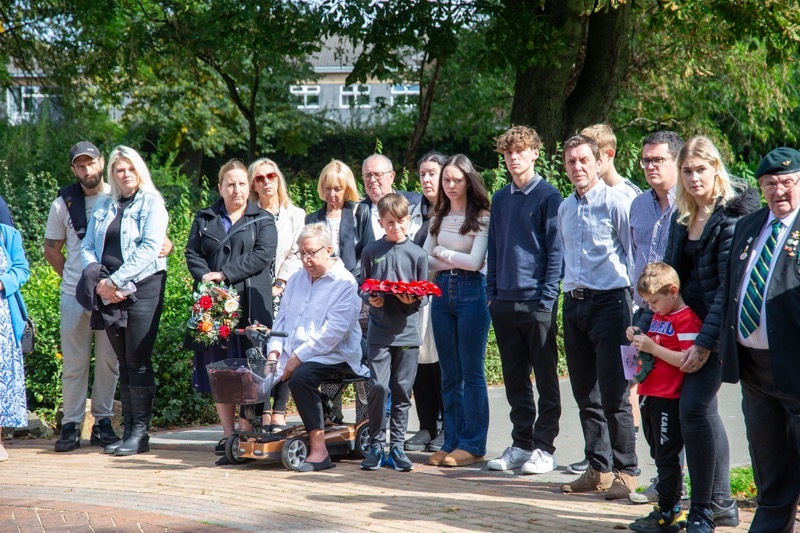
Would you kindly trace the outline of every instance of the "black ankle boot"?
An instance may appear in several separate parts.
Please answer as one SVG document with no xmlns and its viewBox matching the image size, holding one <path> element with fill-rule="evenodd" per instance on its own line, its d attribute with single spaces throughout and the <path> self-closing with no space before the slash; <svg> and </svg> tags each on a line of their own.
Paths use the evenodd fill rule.
<svg viewBox="0 0 800 533">
<path fill-rule="evenodd" d="M 152 417 L 153 403 L 156 391 L 156 387 L 147 387 L 129 386 L 131 402 L 131 407 L 133 415 L 133 426 L 129 437 L 113 451 L 115 456 L 124 456 L 133 455 L 149 451 L 149 440 L 148 429 L 149 423 Z"/>
<path fill-rule="evenodd" d="M 131 409 L 131 405 L 129 385 L 120 383 L 120 399 L 122 408 L 123 424 L 123 433 L 122 438 L 115 442 L 105 446 L 103 450 L 104 454 L 113 454 L 118 447 L 130 436 L 133 425 L 133 415 Z"/>
</svg>

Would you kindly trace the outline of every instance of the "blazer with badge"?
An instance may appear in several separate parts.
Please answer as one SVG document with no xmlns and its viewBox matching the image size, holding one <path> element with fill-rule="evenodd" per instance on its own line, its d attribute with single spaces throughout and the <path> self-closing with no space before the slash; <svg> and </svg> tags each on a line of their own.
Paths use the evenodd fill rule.
<svg viewBox="0 0 800 533">
<path fill-rule="evenodd" d="M 775 384 L 781 392 L 795 394 L 800 393 L 800 361 L 797 356 L 797 334 L 800 330 L 800 273 L 800 255 L 791 256 L 784 248 L 785 242 L 778 249 L 778 255 L 766 293 L 765 301 L 767 334 Z M 768 208 L 763 208 L 740 219 L 736 225 L 728 266 L 723 304 L 724 327 L 720 338 L 720 351 L 722 358 L 724 382 L 735 383 L 739 381 L 742 361 L 738 358 L 737 341 L 739 318 L 739 298 L 744 278 L 750 275 L 747 266 L 752 244 L 756 242 L 768 219 L 770 212 Z M 800 230 L 800 216 L 797 216 L 789 235 Z"/>
</svg>

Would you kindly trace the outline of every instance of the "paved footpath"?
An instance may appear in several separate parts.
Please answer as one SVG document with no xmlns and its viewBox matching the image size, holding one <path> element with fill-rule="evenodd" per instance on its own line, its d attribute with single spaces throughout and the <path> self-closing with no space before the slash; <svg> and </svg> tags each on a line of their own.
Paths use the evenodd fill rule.
<svg viewBox="0 0 800 533">
<path fill-rule="evenodd" d="M 110 458 L 86 443 L 74 453 L 55 454 L 50 440 L 6 441 L 11 460 L 0 464 L 0 532 L 110 532 L 343 531 L 518 531 L 591 533 L 598 531 L 627 530 L 627 523 L 650 512 L 650 506 L 607 501 L 600 495 L 562 495 L 560 485 L 575 478 L 560 466 L 557 471 L 539 476 L 523 476 L 510 472 L 489 472 L 484 463 L 475 467 L 448 469 L 424 466 L 427 454 L 410 454 L 416 468 L 408 474 L 385 469 L 374 472 L 361 472 L 356 458 L 339 459 L 336 470 L 305 474 L 286 471 L 281 465 L 259 461 L 237 466 L 215 467 L 212 447 L 222 434 L 219 425 L 154 433 L 151 453 L 125 458 Z M 561 432 L 556 441 L 561 466 L 582 457 L 583 440 L 568 380 L 561 380 L 563 406 Z M 724 386 L 720 394 L 721 412 L 730 436 L 732 465 L 748 462 L 737 386 Z M 510 427 L 503 387 L 490 388 L 491 414 L 487 459 L 499 454 L 508 443 Z M 636 446 L 643 472 L 639 482 L 646 485 L 656 471 L 642 438 Z M 753 513 L 742 510 L 740 528 L 719 528 L 723 531 L 746 531 Z M 419 426 L 412 408 L 409 431 L 413 433 Z M 344 412 L 347 420 L 355 419 L 352 410 Z"/>
<path fill-rule="evenodd" d="M 317 473 L 298 473 L 285 470 L 282 465 L 256 461 L 239 466 L 214 467 L 210 444 L 180 444 L 177 438 L 183 433 L 190 437 L 198 431 L 186 430 L 156 440 L 150 453 L 124 458 L 109 457 L 88 444 L 69 454 L 54 454 L 51 441 L 7 441 L 11 461 L 0 463 L 0 532 L 158 532 L 297 531 L 499 531 L 586 532 L 624 530 L 629 522 L 649 511 L 649 507 L 620 502 L 608 502 L 600 495 L 562 495 L 557 483 L 536 482 L 536 477 L 486 471 L 484 464 L 474 468 L 443 469 L 422 465 L 427 454 L 411 454 L 416 469 L 408 474 L 385 469 L 374 472 L 360 471 L 357 458 L 341 458 L 334 470 Z M 743 510 L 741 527 L 719 531 L 745 531 L 753 514 Z M 562 473 L 563 482 L 575 477 Z"/>
</svg>

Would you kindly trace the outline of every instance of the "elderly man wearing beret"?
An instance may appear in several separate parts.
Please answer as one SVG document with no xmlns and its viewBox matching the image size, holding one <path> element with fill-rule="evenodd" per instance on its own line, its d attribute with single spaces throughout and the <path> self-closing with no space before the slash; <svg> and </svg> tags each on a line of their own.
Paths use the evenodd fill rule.
<svg viewBox="0 0 800 533">
<path fill-rule="evenodd" d="M 742 381 L 743 409 L 758 495 L 758 505 L 750 532 L 793 532 L 800 492 L 800 363 L 797 334 L 800 330 L 800 222 L 798 215 L 800 204 L 800 151 L 785 147 L 776 149 L 765 156 L 757 169 L 756 176 L 767 203 L 766 207 L 742 218 L 737 222 L 729 260 L 723 309 L 725 321 L 720 343 L 723 360 L 723 381 L 730 382 Z"/>
</svg>

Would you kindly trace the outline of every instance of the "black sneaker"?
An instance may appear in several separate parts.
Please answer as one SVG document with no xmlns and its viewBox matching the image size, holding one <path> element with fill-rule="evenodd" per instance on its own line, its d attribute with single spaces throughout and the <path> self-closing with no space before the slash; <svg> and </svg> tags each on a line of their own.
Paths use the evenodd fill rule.
<svg viewBox="0 0 800 533">
<path fill-rule="evenodd" d="M 405 441 L 403 448 L 408 451 L 421 451 L 425 449 L 427 445 L 431 443 L 431 438 L 430 434 L 428 430 L 421 430 L 413 436 Z"/>
<path fill-rule="evenodd" d="M 119 436 L 115 433 L 109 418 L 103 418 L 96 421 L 92 428 L 90 440 L 90 445 L 100 446 L 104 446 L 115 443 L 121 440 Z"/>
<path fill-rule="evenodd" d="M 229 437 L 223 437 L 223 438 L 219 440 L 215 447 L 215 452 L 214 450 L 215 455 L 219 456 L 223 456 L 225 455 L 226 445 L 228 438 Z"/>
<path fill-rule="evenodd" d="M 729 505 L 724 502 L 712 501 L 711 504 L 711 509 L 714 523 L 716 527 L 735 527 L 739 525 L 739 520 L 738 507 L 736 501 L 731 500 Z"/>
<path fill-rule="evenodd" d="M 386 465 L 392 467 L 397 471 L 406 472 L 413 470 L 413 463 L 399 446 L 392 446 L 386 460 Z"/>
<path fill-rule="evenodd" d="M 426 451 L 435 452 L 440 451 L 440 450 L 444 443 L 445 438 L 445 434 L 442 429 L 437 436 L 437 437 L 432 440 L 427 446 Z"/>
<path fill-rule="evenodd" d="M 686 513 L 682 510 L 664 513 L 656 506 L 648 516 L 637 519 L 628 526 L 632 531 L 640 533 L 677 533 L 685 526 L 687 518 Z"/>
<path fill-rule="evenodd" d="M 384 461 L 384 455 L 383 446 L 379 443 L 372 443 L 369 447 L 368 455 L 361 463 L 361 469 L 370 470 L 378 470 Z"/>
<path fill-rule="evenodd" d="M 581 460 L 583 461 L 567 465 L 567 472 L 570 473 L 580 475 L 584 473 L 588 470 L 590 463 L 588 459 Z"/>
<path fill-rule="evenodd" d="M 60 438 L 54 443 L 54 450 L 57 452 L 66 452 L 73 451 L 80 447 L 81 429 L 74 423 L 66 423 L 62 428 Z"/>
<path fill-rule="evenodd" d="M 713 533 L 715 529 L 713 514 L 710 508 L 703 508 L 692 506 L 689 513 L 686 526 L 687 532 L 696 533 Z"/>
</svg>

